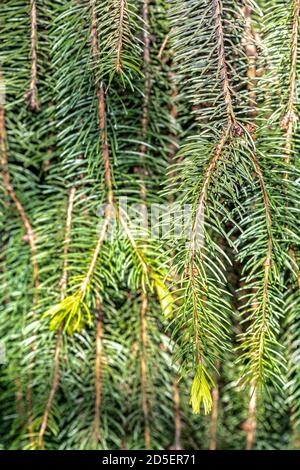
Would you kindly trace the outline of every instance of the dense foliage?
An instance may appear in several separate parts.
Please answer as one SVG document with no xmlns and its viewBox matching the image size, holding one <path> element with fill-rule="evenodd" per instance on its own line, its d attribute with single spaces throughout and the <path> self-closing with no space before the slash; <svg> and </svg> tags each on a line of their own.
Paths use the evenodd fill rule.
<svg viewBox="0 0 300 470">
<path fill-rule="evenodd" d="M 0 449 L 259 449 L 298 448 L 300 444 L 300 371 L 299 232 L 300 182 L 298 111 L 300 0 L 78 0 L 1 0 L 0 16 L 0 143 L 1 151 L 0 250 Z"/>
</svg>

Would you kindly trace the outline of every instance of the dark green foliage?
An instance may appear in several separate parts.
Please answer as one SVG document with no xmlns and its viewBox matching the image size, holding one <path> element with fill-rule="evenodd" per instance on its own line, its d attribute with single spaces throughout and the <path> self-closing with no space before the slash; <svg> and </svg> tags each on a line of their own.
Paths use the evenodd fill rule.
<svg viewBox="0 0 300 470">
<path fill-rule="evenodd" d="M 298 97 L 300 0 L 180 0 L 2 0 L 0 19 L 0 135 L 1 139 L 0 218 L 0 371 L 0 449 L 188 449 L 297 448 L 299 444 L 300 409 L 299 314 L 299 160 Z"/>
</svg>

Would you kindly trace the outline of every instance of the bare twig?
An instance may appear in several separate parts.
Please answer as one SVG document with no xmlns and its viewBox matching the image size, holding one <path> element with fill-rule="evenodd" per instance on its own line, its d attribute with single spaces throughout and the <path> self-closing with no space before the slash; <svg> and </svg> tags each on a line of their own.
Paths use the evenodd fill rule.
<svg viewBox="0 0 300 470">
<path fill-rule="evenodd" d="M 158 59 L 161 59 L 162 57 L 162 55 L 169 40 L 170 36 L 172 30 L 168 33 L 167 33 L 163 41 L 159 50 L 159 52 L 157 56 Z"/>
</svg>

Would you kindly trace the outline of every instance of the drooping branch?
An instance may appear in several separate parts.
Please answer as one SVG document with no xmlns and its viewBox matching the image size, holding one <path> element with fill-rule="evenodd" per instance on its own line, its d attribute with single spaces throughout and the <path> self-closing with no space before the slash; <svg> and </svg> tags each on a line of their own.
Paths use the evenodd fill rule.
<svg viewBox="0 0 300 470">
<path fill-rule="evenodd" d="M 227 135 L 223 133 L 204 175 L 204 176 L 198 202 L 196 215 L 193 224 L 191 238 L 191 259 L 190 257 L 191 264 L 190 275 L 194 293 L 193 298 L 193 310 L 194 324 L 195 344 L 197 356 L 200 366 L 202 363 L 202 346 L 200 341 L 199 332 L 198 305 L 199 300 L 196 291 L 196 275 L 197 271 L 196 260 L 196 253 L 199 247 L 199 242 L 197 239 L 197 235 L 199 232 L 199 224 L 203 224 L 204 205 L 209 185 L 210 180 L 214 172 L 218 162 L 222 155 L 226 141 Z"/>
<path fill-rule="evenodd" d="M 44 412 L 42 421 L 39 432 L 38 443 L 39 448 L 43 448 L 43 437 L 47 428 L 48 420 L 54 398 L 59 386 L 60 374 L 60 359 L 62 335 L 63 326 L 61 325 L 56 336 L 56 343 L 54 355 L 54 362 L 52 384 Z M 71 229 L 73 208 L 76 188 L 72 187 L 69 193 L 67 212 L 63 253 L 64 258 L 63 269 L 63 273 L 60 282 L 60 293 L 61 299 L 62 301 L 65 297 L 67 287 L 68 265 L 68 255 L 70 240 Z"/>
<path fill-rule="evenodd" d="M 7 142 L 5 122 L 5 114 L 4 103 L 0 102 L 0 135 L 1 157 L 1 161 L 3 185 L 5 191 L 12 200 L 20 216 L 26 233 L 24 239 L 28 241 L 31 253 L 31 261 L 33 272 L 33 285 L 34 289 L 33 298 L 33 305 L 36 305 L 38 301 L 39 281 L 39 271 L 38 264 L 36 259 L 37 255 L 36 236 L 32 228 L 30 221 L 22 204 L 17 196 L 15 191 L 11 183 L 8 161 Z M 35 449 L 35 443 L 33 427 L 33 414 L 32 391 L 32 371 L 33 365 L 31 360 L 28 372 L 28 381 L 26 393 L 27 406 L 28 410 L 28 426 L 29 436 L 32 448 Z M 32 350 L 35 350 L 35 344 L 32 342 Z M 0 82 L 2 79 L 2 75 L 0 75 Z"/>
<path fill-rule="evenodd" d="M 206 197 L 211 177 L 216 169 L 217 163 L 221 156 L 228 136 L 230 131 L 233 130 L 233 135 L 239 135 L 243 132 L 240 126 L 239 126 L 233 109 L 231 93 L 229 82 L 228 69 L 226 58 L 224 40 L 224 33 L 222 19 L 222 15 L 221 0 L 212 0 L 213 10 L 215 21 L 215 35 L 217 43 L 218 63 L 218 67 L 227 117 L 227 127 L 222 131 L 220 139 L 218 143 L 206 170 L 203 180 L 198 202 L 196 215 L 193 226 L 192 235 L 193 241 L 192 246 L 195 245 L 194 241 L 198 224 L 203 217 L 204 202 Z"/>
<path fill-rule="evenodd" d="M 266 256 L 264 264 L 264 284 L 262 298 L 262 320 L 260 342 L 260 353 L 264 352 L 263 351 L 263 347 L 265 334 L 267 326 L 267 308 L 268 294 L 270 271 L 273 252 L 272 229 L 272 221 L 270 208 L 270 204 L 266 189 L 263 173 L 258 160 L 255 154 L 251 152 L 251 158 L 253 162 L 257 176 L 259 180 L 264 207 L 268 235 Z"/>
<path fill-rule="evenodd" d="M 256 61 L 257 53 L 255 39 L 255 35 L 253 30 L 251 13 L 252 13 L 248 0 L 244 0 L 243 12 L 245 20 L 244 37 L 244 46 L 247 58 L 247 75 L 248 79 L 247 84 L 250 109 L 247 114 L 252 120 L 251 125 L 253 129 L 249 129 L 254 140 L 256 138 L 254 131 L 255 127 L 253 123 L 257 116 L 256 89 L 256 74 L 257 76 Z M 256 418 L 256 399 L 257 395 L 256 382 L 254 379 L 250 387 L 250 394 L 248 408 L 248 416 L 244 425 L 246 433 L 246 446 L 247 450 L 252 449 L 255 440 Z M 256 297 L 255 297 L 255 301 L 251 303 L 254 310 L 258 307 Z M 253 288 L 255 296 L 257 295 L 257 290 Z"/>
<path fill-rule="evenodd" d="M 83 298 L 84 297 L 94 271 L 100 251 L 106 235 L 113 212 L 114 201 L 110 160 L 106 129 L 106 106 L 104 84 L 97 79 L 96 84 L 97 106 L 101 141 L 102 156 L 104 167 L 104 173 L 106 192 L 106 199 L 107 203 L 104 216 L 103 224 L 99 234 L 98 238 L 87 273 L 80 287 L 80 292 Z M 99 50 L 97 27 L 97 21 L 96 4 L 95 0 L 90 0 L 91 14 L 91 32 L 92 54 L 94 60 L 97 64 L 100 55 Z"/>
<path fill-rule="evenodd" d="M 37 252 L 36 243 L 36 236 L 33 230 L 30 222 L 25 210 L 16 193 L 11 183 L 8 162 L 7 142 L 6 138 L 5 115 L 4 105 L 0 103 L 0 130 L 1 152 L 1 156 L 2 176 L 4 189 L 13 201 L 22 221 L 26 234 L 24 238 L 29 243 L 31 254 L 31 260 L 33 271 L 33 283 L 35 291 L 34 294 L 34 303 L 37 303 L 37 298 L 39 286 L 39 271 L 36 259 Z"/>
<path fill-rule="evenodd" d="M 112 177 L 109 150 L 106 128 L 106 105 L 104 84 L 97 79 L 96 86 L 96 92 L 98 100 L 98 115 L 101 140 L 102 155 L 104 166 L 104 173 L 106 192 L 106 200 L 107 204 L 105 210 L 103 223 L 87 274 L 81 286 L 81 291 L 84 296 L 85 292 L 95 268 L 98 257 L 108 229 L 113 214 L 114 204 Z M 100 422 L 100 411 L 102 387 L 102 361 L 103 339 L 103 314 L 102 314 L 99 294 L 97 291 L 96 304 L 97 319 L 96 322 L 96 342 L 95 365 L 95 405 L 93 429 L 94 437 L 96 444 L 100 439 L 100 432 L 99 428 Z M 92 53 L 95 62 L 99 61 L 99 49 L 97 27 L 97 17 L 95 0 L 91 0 L 91 31 Z M 124 14 L 125 0 L 121 0 L 120 6 L 122 18 Z M 121 56 L 122 41 L 121 39 L 119 53 Z M 122 38 L 122 31 L 120 35 Z"/>
<path fill-rule="evenodd" d="M 217 168 L 219 160 L 221 159 L 228 140 L 233 137 L 241 135 L 243 131 L 236 118 L 233 108 L 226 55 L 221 2 L 220 0 L 212 0 L 212 10 L 214 19 L 215 37 L 217 48 L 217 52 L 218 70 L 225 108 L 227 121 L 220 134 L 218 143 L 216 145 L 209 161 L 202 180 L 195 214 L 192 227 L 191 237 L 189 265 L 186 270 L 190 278 L 193 295 L 193 326 L 195 342 L 195 349 L 198 365 L 198 371 L 195 376 L 193 384 L 197 388 L 202 379 L 205 383 L 205 390 L 208 390 L 206 405 L 205 406 L 206 412 L 211 411 L 212 402 L 212 398 L 210 394 L 210 386 L 206 380 L 207 372 L 204 368 L 203 363 L 203 357 L 204 347 L 201 343 L 199 329 L 201 326 L 199 320 L 199 304 L 203 310 L 203 298 L 198 295 L 197 288 L 197 280 L 198 270 L 196 260 L 196 254 L 198 250 L 203 248 L 198 239 L 199 229 L 202 235 L 203 232 L 205 213 L 205 204 L 208 194 L 210 182 Z M 199 407 L 191 397 L 191 402 L 197 411 Z M 212 383 L 212 379 L 208 376 Z"/>
<path fill-rule="evenodd" d="M 107 192 L 107 203 L 113 206 L 113 200 L 112 179 L 110 159 L 109 152 L 109 148 L 107 140 L 106 127 L 106 108 L 105 91 L 103 82 L 97 80 L 96 86 L 97 90 L 98 106 L 98 114 L 100 131 L 101 137 L 102 155 L 104 166 L 105 181 Z M 91 32 L 92 52 L 93 58 L 96 63 L 99 59 L 99 49 L 97 27 L 97 21 L 96 4 L 95 0 L 90 0 L 91 8 L 91 14 L 92 18 L 91 23 Z"/>
</svg>

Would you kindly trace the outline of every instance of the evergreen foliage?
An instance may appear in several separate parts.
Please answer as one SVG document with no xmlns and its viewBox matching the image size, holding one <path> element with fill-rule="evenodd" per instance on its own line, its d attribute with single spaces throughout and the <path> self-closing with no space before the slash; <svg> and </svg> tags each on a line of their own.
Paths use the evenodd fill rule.
<svg viewBox="0 0 300 470">
<path fill-rule="evenodd" d="M 0 250 L 0 449 L 297 449 L 300 444 L 300 372 L 299 235 L 300 179 L 298 122 L 300 57 L 299 48 L 300 0 L 61 0 L 2 0 L 0 15 L 0 142 L 1 153 Z"/>
</svg>

